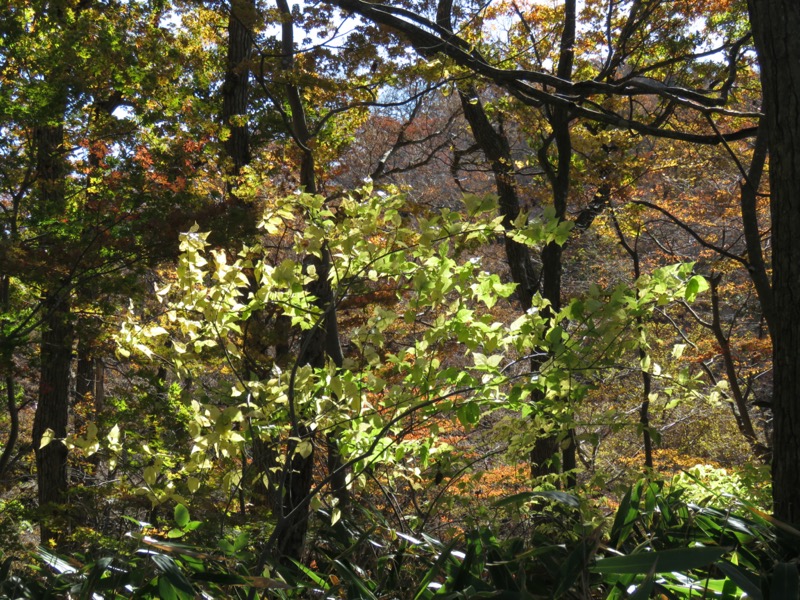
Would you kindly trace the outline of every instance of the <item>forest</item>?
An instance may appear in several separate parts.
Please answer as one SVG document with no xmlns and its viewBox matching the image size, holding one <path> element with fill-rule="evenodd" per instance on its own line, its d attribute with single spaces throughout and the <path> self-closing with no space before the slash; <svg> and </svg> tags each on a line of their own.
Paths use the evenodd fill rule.
<svg viewBox="0 0 800 600">
<path fill-rule="evenodd" d="M 800 599 L 800 2 L 789 0 L 284 0 L 3 0 L 0 11 L 0 598 L 254 598 L 465 599 Z"/>
</svg>

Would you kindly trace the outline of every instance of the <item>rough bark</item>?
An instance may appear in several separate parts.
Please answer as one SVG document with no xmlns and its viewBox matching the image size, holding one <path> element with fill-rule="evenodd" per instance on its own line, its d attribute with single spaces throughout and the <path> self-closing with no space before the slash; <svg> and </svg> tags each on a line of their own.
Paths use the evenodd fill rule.
<svg viewBox="0 0 800 600">
<path fill-rule="evenodd" d="M 43 514 L 56 510 L 54 506 L 65 502 L 68 484 L 67 473 L 67 448 L 61 441 L 54 441 L 40 449 L 42 438 L 47 429 L 52 431 L 55 438 L 66 438 L 69 406 L 70 369 L 73 339 L 70 300 L 70 283 L 54 276 L 46 285 L 42 307 L 43 320 L 40 346 L 41 364 L 38 402 L 33 425 L 33 444 L 36 457 L 39 506 Z M 38 193 L 36 212 L 44 221 L 59 218 L 66 210 L 66 179 L 67 169 L 64 153 L 64 121 L 67 105 L 67 91 L 57 77 L 53 74 L 53 99 L 50 106 L 50 123 L 35 127 L 37 189 Z M 56 267 L 62 250 L 53 232 L 46 232 L 42 239 L 42 245 Z M 40 529 L 42 543 L 46 543 L 54 534 L 44 518 Z"/>
<path fill-rule="evenodd" d="M 67 448 L 61 440 L 66 437 L 68 420 L 70 370 L 72 355 L 73 332 L 68 294 L 62 292 L 49 292 L 44 301 L 45 317 L 41 340 L 41 366 L 38 403 L 33 426 L 33 444 L 36 457 L 39 508 L 42 514 L 40 534 L 42 543 L 46 543 L 55 533 L 48 522 L 64 516 L 58 514 L 65 503 L 68 481 Z M 51 430 L 54 440 L 42 447 L 43 436 L 47 430 Z"/>
<path fill-rule="evenodd" d="M 494 176 L 504 228 L 509 231 L 522 208 L 515 179 L 510 145 L 505 135 L 494 128 L 488 118 L 475 88 L 470 86 L 459 92 L 462 109 L 477 145 L 488 160 Z M 506 260 L 510 270 L 512 279 L 517 285 L 516 294 L 522 310 L 526 311 L 531 308 L 534 294 L 539 290 L 540 282 L 544 280 L 543 296 L 549 299 L 547 293 L 560 298 L 560 247 L 554 244 L 557 252 L 549 251 L 543 261 L 546 266 L 541 273 L 537 273 L 528 247 L 506 236 L 505 241 Z M 537 438 L 530 454 L 530 468 L 532 477 L 541 477 L 559 472 L 559 462 L 553 460 L 559 449 L 558 435 L 544 435 Z M 437 9 L 437 24 L 448 31 L 452 31 L 452 0 L 441 0 Z M 535 372 L 541 365 L 541 360 L 534 358 L 531 362 L 531 370 Z M 561 216 L 566 216 L 565 200 Z M 566 190 L 560 197 L 566 198 Z"/>
<path fill-rule="evenodd" d="M 742 183 L 740 193 L 740 206 L 748 260 L 748 271 L 754 285 L 770 335 L 774 335 L 775 322 L 771 284 L 762 249 L 762 242 L 757 211 L 758 192 L 766 160 L 768 143 L 766 126 L 760 126 L 755 142 L 753 154 L 746 179 Z"/>
<path fill-rule="evenodd" d="M 299 415 L 295 414 L 290 392 L 289 406 L 293 440 L 288 446 L 282 478 L 282 505 L 275 536 L 278 557 L 299 560 L 303 553 L 308 526 L 310 494 L 313 480 L 314 448 L 318 441 Z M 320 323 L 303 335 L 297 365 L 323 368 L 328 357 L 339 368 L 344 361 L 339 340 L 335 293 L 330 283 L 331 255 L 324 243 L 319 256 L 309 255 L 304 261 L 305 268 L 313 266 L 318 276 L 308 291 L 316 298 L 316 305 L 321 310 Z M 312 135 L 308 123 L 300 89 L 290 81 L 294 67 L 294 25 L 288 0 L 276 0 L 277 7 L 282 16 L 282 67 L 289 78 L 285 86 L 286 99 L 291 110 L 292 137 L 301 152 L 300 185 L 309 195 L 318 193 Z M 347 490 L 344 484 L 345 475 L 334 432 L 326 436 L 328 448 L 327 462 L 333 476 L 332 485 L 342 504 L 346 503 Z M 306 457 L 295 452 L 296 445 L 309 441 L 312 449 Z"/>
<path fill-rule="evenodd" d="M 242 170 L 251 160 L 249 136 L 249 128 L 244 120 L 248 113 L 250 62 L 253 47 L 252 26 L 255 14 L 255 7 L 252 0 L 232 0 L 229 12 L 227 58 L 225 78 L 222 90 L 223 101 L 222 114 L 223 123 L 229 128 L 230 134 L 225 143 L 226 152 L 231 162 L 230 176 L 234 179 L 240 175 Z M 228 186 L 229 195 L 235 200 L 235 184 L 231 182 Z"/>
<path fill-rule="evenodd" d="M 555 142 L 555 164 L 550 163 L 546 145 L 539 154 L 539 161 L 551 185 L 555 217 L 560 221 L 566 219 L 567 203 L 570 187 L 572 151 L 571 135 L 569 126 L 572 118 L 570 106 L 558 104 L 548 109 L 553 141 Z M 542 254 L 542 296 L 550 302 L 552 314 L 555 315 L 561 307 L 562 247 L 553 242 L 544 247 Z M 566 0 L 564 7 L 564 28 L 561 35 L 557 73 L 558 78 L 564 81 L 571 81 L 573 69 L 576 19 L 576 0 Z M 576 448 L 574 442 L 574 433 L 570 430 L 562 448 L 562 469 L 566 472 L 572 472 L 576 467 Z M 544 449 L 540 451 L 534 450 L 539 455 L 558 443 L 553 440 L 543 441 Z M 574 475 L 569 478 L 568 486 L 574 485 Z M 532 452 L 532 463 L 535 456 Z"/>
<path fill-rule="evenodd" d="M 4 378 L 6 398 L 6 407 L 9 417 L 9 427 L 2 453 L 0 453 L 0 482 L 2 482 L 5 473 L 9 466 L 19 435 L 19 411 L 16 401 L 16 381 L 13 361 L 14 345 L 3 337 L 0 349 L 0 372 Z M 10 277 L 4 274 L 0 278 L 0 311 L 8 314 L 10 307 Z"/>
<path fill-rule="evenodd" d="M 516 184 L 510 146 L 505 135 L 496 131 L 490 122 L 474 87 L 471 86 L 467 89 L 459 92 L 463 113 L 470 126 L 474 139 L 487 159 L 494 175 L 495 185 L 499 199 L 499 207 L 505 229 L 510 230 L 521 209 L 521 205 Z M 516 294 L 523 312 L 531 308 L 533 297 L 537 290 L 539 279 L 527 246 L 507 237 L 504 242 L 507 261 L 513 281 L 517 284 Z"/>
<path fill-rule="evenodd" d="M 764 102 L 762 125 L 766 125 L 769 149 L 772 235 L 773 279 L 772 293 L 774 317 L 773 348 L 773 397 L 772 406 L 774 419 L 772 476 L 773 480 L 773 509 L 777 518 L 792 523 L 800 522 L 800 356 L 800 193 L 800 59 L 800 4 L 794 0 L 748 0 L 751 23 L 758 55 Z"/>
</svg>

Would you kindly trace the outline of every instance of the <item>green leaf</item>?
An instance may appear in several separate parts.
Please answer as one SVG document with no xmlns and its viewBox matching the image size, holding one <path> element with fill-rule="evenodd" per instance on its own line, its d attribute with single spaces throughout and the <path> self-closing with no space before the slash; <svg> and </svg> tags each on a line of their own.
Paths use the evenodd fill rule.
<svg viewBox="0 0 800 600">
<path fill-rule="evenodd" d="M 576 508 L 580 507 L 580 503 L 577 497 L 561 491 L 534 491 L 532 492 L 522 492 L 496 501 L 493 506 L 497 508 L 510 505 L 519 505 L 530 500 L 535 497 L 542 497 Z"/>
<path fill-rule="evenodd" d="M 200 487 L 200 481 L 197 477 L 191 476 L 187 478 L 187 487 L 191 493 L 196 492 Z"/>
<path fill-rule="evenodd" d="M 681 572 L 705 566 L 719 560 L 731 548 L 719 547 L 694 547 L 692 548 L 680 548 L 654 552 L 644 552 L 623 556 L 600 559 L 595 565 L 590 568 L 591 571 L 606 574 L 646 574 L 652 570 L 656 573 L 673 572 Z"/>
<path fill-rule="evenodd" d="M 175 506 L 174 513 L 174 521 L 178 527 L 183 528 L 189 523 L 190 517 L 187 507 L 180 503 Z"/>
<path fill-rule="evenodd" d="M 695 274 L 689 281 L 686 286 L 684 297 L 689 302 L 694 302 L 698 294 L 703 292 L 710 288 L 707 280 L 703 277 Z"/>
<path fill-rule="evenodd" d="M 241 550 L 246 547 L 249 542 L 249 533 L 243 532 L 238 535 L 235 539 L 233 545 L 233 549 L 232 547 L 233 552 L 237 552 Z"/>
<path fill-rule="evenodd" d="M 144 468 L 143 477 L 147 485 L 152 486 L 156 483 L 157 478 L 159 474 L 159 470 L 155 466 L 151 465 Z"/>
<path fill-rule="evenodd" d="M 190 532 L 195 530 L 201 526 L 202 525 L 202 521 L 198 521 L 194 520 L 195 521 L 189 521 L 185 527 L 182 529 L 186 532 Z"/>
<path fill-rule="evenodd" d="M 158 578 L 158 583 L 159 595 L 162 600 L 177 600 L 178 598 L 177 594 L 175 589 L 169 580 L 166 576 L 162 576 Z"/>
<path fill-rule="evenodd" d="M 479 405 L 474 402 L 467 402 L 459 407 L 457 411 L 457 416 L 462 426 L 466 427 L 470 425 L 473 425 L 480 420 L 481 412 Z"/>
<path fill-rule="evenodd" d="M 150 557 L 153 561 L 165 575 L 171 585 L 177 590 L 193 597 L 195 591 L 193 587 L 183 574 L 175 562 L 171 557 L 157 553 L 151 553 Z"/>
<path fill-rule="evenodd" d="M 351 585 L 354 591 L 357 591 L 357 595 L 351 596 L 360 598 L 364 600 L 377 600 L 377 598 L 367 585 L 366 581 L 352 570 L 347 564 L 338 559 L 333 562 L 336 568 L 341 577 Z"/>
<path fill-rule="evenodd" d="M 763 596 L 761 591 L 759 579 L 755 577 L 750 573 L 739 566 L 725 560 L 718 562 L 716 566 L 725 575 L 741 590 L 747 594 L 747 596 L 753 600 L 762 600 Z"/>
<path fill-rule="evenodd" d="M 312 443 L 308 440 L 303 440 L 296 446 L 295 452 L 305 459 L 309 457 L 313 451 L 313 447 Z"/>
</svg>

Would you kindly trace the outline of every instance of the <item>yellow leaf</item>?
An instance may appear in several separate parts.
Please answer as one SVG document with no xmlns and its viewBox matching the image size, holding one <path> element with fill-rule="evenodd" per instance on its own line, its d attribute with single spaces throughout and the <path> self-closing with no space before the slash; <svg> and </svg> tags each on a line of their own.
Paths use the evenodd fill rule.
<svg viewBox="0 0 800 600">
<path fill-rule="evenodd" d="M 42 449 L 49 445 L 55 438 L 55 435 L 52 429 L 48 428 L 42 435 L 40 446 L 39 448 Z"/>
<path fill-rule="evenodd" d="M 296 453 L 300 454 L 303 459 L 308 458 L 311 454 L 313 450 L 313 447 L 310 441 L 304 440 L 297 445 L 296 449 Z"/>
</svg>

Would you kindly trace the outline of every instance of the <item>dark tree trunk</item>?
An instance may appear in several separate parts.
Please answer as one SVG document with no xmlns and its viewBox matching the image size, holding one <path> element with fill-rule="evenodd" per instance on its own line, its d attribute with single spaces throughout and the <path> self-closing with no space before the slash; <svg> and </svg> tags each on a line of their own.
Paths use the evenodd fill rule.
<svg viewBox="0 0 800 600">
<path fill-rule="evenodd" d="M 501 133 L 497 132 L 490 122 L 475 89 L 471 87 L 467 90 L 459 93 L 463 113 L 470 126 L 474 139 L 489 162 L 492 170 L 499 199 L 499 207 L 503 220 L 503 225 L 506 230 L 512 229 L 514 221 L 520 214 L 521 206 L 515 180 L 514 170 L 510 147 L 507 138 Z M 533 264 L 529 248 L 507 236 L 505 242 L 506 256 L 512 279 L 517 285 L 516 293 L 523 311 L 531 309 L 533 297 L 537 290 L 539 277 Z"/>
<path fill-rule="evenodd" d="M 230 175 L 234 179 L 240 175 L 242 170 L 251 160 L 248 125 L 243 122 L 248 112 L 250 62 L 253 45 L 252 28 L 255 17 L 255 7 L 252 0 L 232 0 L 229 11 L 227 61 L 225 79 L 222 90 L 223 101 L 222 116 L 223 123 L 230 129 L 230 134 L 225 143 L 225 148 L 231 163 Z M 230 182 L 228 188 L 234 197 L 235 182 Z"/>
<path fill-rule="evenodd" d="M 42 437 L 49 428 L 55 438 L 66 438 L 69 407 L 70 368 L 73 338 L 70 301 L 71 281 L 63 281 L 53 277 L 46 285 L 42 307 L 42 330 L 40 346 L 41 365 L 38 403 L 34 419 L 32 441 L 36 456 L 39 505 L 42 512 L 41 540 L 44 544 L 54 535 L 44 516 L 48 511 L 55 510 L 54 505 L 65 503 L 68 483 L 67 474 L 67 450 L 65 444 L 55 440 L 41 449 Z M 45 222 L 60 219 L 66 208 L 66 180 L 67 168 L 64 152 L 64 117 L 67 105 L 67 91 L 56 73 L 51 81 L 53 98 L 49 107 L 52 124 L 40 125 L 34 129 L 34 140 L 36 144 L 36 173 L 38 197 L 34 215 Z M 54 231 L 48 231 L 42 237 L 41 245 L 54 265 L 58 265 L 64 250 Z M 57 18 L 61 18 L 60 7 L 50 8 Z"/>
<path fill-rule="evenodd" d="M 571 120 L 570 108 L 566 105 L 557 105 L 549 109 L 549 120 L 556 152 L 555 164 L 551 163 L 546 152 L 546 146 L 539 155 L 540 163 L 551 185 L 556 219 L 560 221 L 566 219 L 567 203 L 570 187 L 572 149 L 569 125 Z M 542 252 L 542 296 L 550 302 L 552 314 L 555 315 L 561 307 L 562 247 L 554 242 L 547 245 Z M 561 35 L 557 76 L 566 81 L 571 80 L 574 60 L 574 49 L 576 26 L 576 0 L 566 0 L 564 7 L 564 28 Z M 573 472 L 576 467 L 576 449 L 574 441 L 574 432 L 570 429 L 562 447 L 562 468 L 564 472 Z M 557 443 L 553 440 L 543 439 L 541 443 L 547 447 Z M 568 478 L 567 485 L 571 488 L 575 483 L 573 474 Z"/>
<path fill-rule="evenodd" d="M 477 145 L 489 161 L 494 176 L 504 228 L 510 231 L 521 210 L 521 204 L 515 179 L 512 155 L 506 136 L 494 128 L 488 118 L 475 88 L 471 86 L 459 93 L 462 109 Z M 517 284 L 516 293 L 522 310 L 526 311 L 531 308 L 534 295 L 539 289 L 540 281 L 544 280 L 543 297 L 550 299 L 554 296 L 560 299 L 560 246 L 553 244 L 555 251 L 551 250 L 543 257 L 544 269 L 542 273 L 537 273 L 528 247 L 506 236 L 505 241 L 506 257 L 513 281 Z M 537 438 L 530 454 L 530 469 L 532 477 L 539 477 L 560 472 L 559 463 L 554 458 L 559 451 L 558 435 L 546 434 Z M 437 10 L 437 24 L 452 32 L 452 0 L 440 0 Z M 534 358 L 531 362 L 531 371 L 536 372 L 541 365 L 541 360 Z M 561 219 L 565 214 L 566 189 L 562 195 L 564 199 Z M 537 402 L 537 398 L 531 398 L 531 402 Z"/>
<path fill-rule="evenodd" d="M 762 122 L 767 128 L 771 201 L 773 280 L 772 293 L 774 321 L 773 342 L 773 462 L 772 467 L 774 512 L 777 518 L 792 523 L 800 522 L 800 388 L 800 192 L 800 66 L 800 4 L 795 0 L 748 0 L 751 23 L 758 55 L 763 93 L 765 117 Z"/>
<path fill-rule="evenodd" d="M 14 351 L 14 345 L 3 337 L 0 349 L 0 369 L 5 383 L 6 407 L 9 417 L 9 427 L 3 450 L 0 454 L 0 482 L 2 482 L 5 473 L 9 466 L 19 435 L 19 411 L 16 401 L 16 382 L 13 357 Z M 4 274 L 0 278 L 0 311 L 7 314 L 10 309 L 10 277 Z"/>
<path fill-rule="evenodd" d="M 0 455 L 0 482 L 2 482 L 6 471 L 9 467 L 14 450 L 18 440 L 20 424 L 19 423 L 19 411 L 16 401 L 16 380 L 13 373 L 13 364 L 11 356 L 0 358 L 2 361 L 0 368 L 5 374 L 4 378 L 6 398 L 6 407 L 9 417 L 9 427 L 2 453 Z"/>
<path fill-rule="evenodd" d="M 748 271 L 754 284 L 762 311 L 763 317 L 772 336 L 775 324 L 771 284 L 762 249 L 762 240 L 757 211 L 757 203 L 758 193 L 766 160 L 768 142 L 766 125 L 759 127 L 752 158 L 746 180 L 742 182 L 740 193 L 740 205 L 748 259 Z"/>
<path fill-rule="evenodd" d="M 313 479 L 314 454 L 313 445 L 315 441 L 313 432 L 303 423 L 299 423 L 293 432 L 294 440 L 289 442 L 287 450 L 288 463 L 283 470 L 282 502 L 280 518 L 276 527 L 276 543 L 277 557 L 284 561 L 301 560 L 305 545 L 305 541 L 308 529 L 309 505 L 309 493 L 312 487 Z M 296 451 L 300 442 L 308 442 L 312 444 L 310 454 L 304 456 Z"/>
<path fill-rule="evenodd" d="M 34 419 L 32 440 L 36 457 L 39 507 L 42 513 L 41 532 L 41 542 L 46 543 L 55 534 L 47 522 L 57 517 L 58 506 L 66 503 L 66 494 L 68 486 L 67 449 L 61 439 L 66 438 L 68 421 L 70 370 L 72 355 L 73 332 L 68 294 L 63 292 L 50 292 L 44 300 L 45 316 L 41 341 L 41 368 L 38 404 Z M 51 430 L 54 440 L 42 448 L 42 440 L 46 430 Z"/>
<path fill-rule="evenodd" d="M 282 508 L 274 536 L 279 556 L 284 560 L 291 559 L 299 560 L 302 556 L 308 527 L 310 493 L 312 488 L 315 446 L 319 441 L 304 422 L 302 416 L 294 413 L 290 392 L 290 412 L 293 441 L 287 449 L 287 467 L 282 475 Z M 324 243 L 319 256 L 308 255 L 304 261 L 305 267 L 314 266 L 318 277 L 308 290 L 316 299 L 316 306 L 322 310 L 319 323 L 303 335 L 297 365 L 323 368 L 328 357 L 338 367 L 342 367 L 343 357 L 339 340 L 335 293 L 330 283 L 331 257 Z M 282 66 L 288 79 L 284 89 L 291 112 L 292 136 L 301 152 L 300 185 L 307 194 L 318 194 L 318 190 L 311 132 L 309 128 L 300 89 L 290 81 L 295 67 L 294 56 L 295 49 L 293 33 L 294 23 L 287 0 L 275 0 L 282 17 Z M 345 475 L 334 432 L 330 432 L 326 437 L 328 449 L 327 462 L 332 474 L 332 486 L 342 505 L 347 503 L 347 492 L 344 482 Z M 297 443 L 310 443 L 310 451 L 306 457 L 294 451 Z"/>
</svg>

